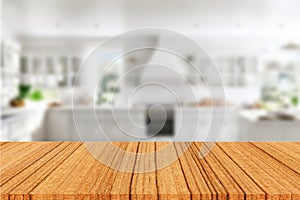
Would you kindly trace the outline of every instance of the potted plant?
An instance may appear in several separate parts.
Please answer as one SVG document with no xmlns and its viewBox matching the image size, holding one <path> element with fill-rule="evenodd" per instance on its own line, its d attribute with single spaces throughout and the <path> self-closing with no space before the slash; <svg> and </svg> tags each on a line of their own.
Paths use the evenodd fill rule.
<svg viewBox="0 0 300 200">
<path fill-rule="evenodd" d="M 25 99 L 29 96 L 31 88 L 31 86 L 29 85 L 20 84 L 18 87 L 18 92 L 19 92 L 18 96 L 14 97 L 10 102 L 10 105 L 13 107 L 24 107 L 25 105 Z"/>
</svg>

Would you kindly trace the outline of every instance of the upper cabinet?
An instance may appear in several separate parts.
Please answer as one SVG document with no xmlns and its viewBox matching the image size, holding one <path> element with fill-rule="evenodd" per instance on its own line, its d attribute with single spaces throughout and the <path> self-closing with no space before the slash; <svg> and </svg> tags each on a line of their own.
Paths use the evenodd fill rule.
<svg viewBox="0 0 300 200">
<path fill-rule="evenodd" d="M 20 52 L 21 48 L 19 44 L 17 42 L 11 41 L 2 41 L 1 44 L 1 84 L 2 86 L 0 91 L 1 99 L 1 107 L 6 106 L 11 98 L 15 96 L 17 93 L 17 86 L 19 83 L 19 73 L 20 67 L 19 69 L 20 63 L 19 65 L 20 59 Z"/>
<path fill-rule="evenodd" d="M 205 83 L 209 82 L 211 85 L 220 86 L 217 78 L 215 77 L 219 76 L 221 77 L 223 86 L 226 87 L 250 87 L 257 86 L 258 59 L 258 55 L 231 55 L 219 54 L 217 55 L 213 55 L 209 57 L 196 57 L 196 55 L 194 59 L 195 66 L 202 76 L 202 82 Z M 200 78 L 194 76 L 199 75 L 192 70 L 187 76 L 189 81 L 192 83 L 199 83 Z M 215 67 L 218 71 L 210 69 Z"/>
<path fill-rule="evenodd" d="M 75 55 L 42 55 L 30 54 L 26 54 L 21 56 L 21 79 L 23 83 L 27 84 L 31 84 L 39 87 L 46 88 L 58 88 L 56 87 L 65 88 L 70 88 L 74 86 L 74 82 L 77 73 L 80 67 L 82 60 L 81 56 Z"/>
</svg>

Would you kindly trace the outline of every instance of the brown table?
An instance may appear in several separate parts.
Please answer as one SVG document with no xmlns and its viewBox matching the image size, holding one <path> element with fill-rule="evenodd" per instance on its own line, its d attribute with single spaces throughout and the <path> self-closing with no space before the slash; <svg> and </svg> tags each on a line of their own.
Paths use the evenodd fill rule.
<svg viewBox="0 0 300 200">
<path fill-rule="evenodd" d="M 118 199 L 230 199 L 300 199 L 300 143 L 293 142 L 279 143 L 218 143 L 214 145 L 210 143 L 178 143 L 145 142 L 103 143 L 55 142 L 27 142 L 21 143 L 9 142 L 1 144 L 1 179 L 0 183 L 1 199 Z M 89 150 L 93 149 L 93 155 L 86 149 L 87 145 Z M 212 147 L 211 152 L 207 151 Z M 175 158 L 180 155 L 179 159 Z M 209 152 L 206 156 L 205 152 Z"/>
</svg>

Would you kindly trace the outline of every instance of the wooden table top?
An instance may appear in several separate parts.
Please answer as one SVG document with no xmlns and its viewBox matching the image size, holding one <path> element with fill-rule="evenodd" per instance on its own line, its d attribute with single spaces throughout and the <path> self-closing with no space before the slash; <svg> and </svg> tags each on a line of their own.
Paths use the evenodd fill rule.
<svg viewBox="0 0 300 200">
<path fill-rule="evenodd" d="M 274 142 L 252 143 L 248 142 L 242 143 L 216 143 L 210 152 L 205 157 L 203 149 L 207 150 L 211 143 L 190 143 L 134 142 L 112 143 L 115 148 L 111 148 L 111 142 L 87 143 L 94 148 L 99 156 L 90 154 L 85 144 L 78 142 L 26 142 L 22 143 L 10 142 L 2 142 L 0 147 L 1 179 L 0 183 L 1 199 L 99 199 L 231 199 L 289 199 L 293 200 L 300 199 L 300 143 L 292 142 L 278 143 Z M 178 154 L 182 156 L 169 162 L 168 158 L 176 158 Z M 168 151 L 159 151 L 169 145 Z M 97 159 L 104 160 L 105 164 Z"/>
</svg>

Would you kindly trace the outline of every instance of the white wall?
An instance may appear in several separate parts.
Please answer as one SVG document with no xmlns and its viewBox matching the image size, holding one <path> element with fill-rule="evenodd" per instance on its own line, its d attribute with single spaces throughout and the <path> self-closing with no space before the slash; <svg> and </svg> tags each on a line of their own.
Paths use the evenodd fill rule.
<svg viewBox="0 0 300 200">
<path fill-rule="evenodd" d="M 84 49 L 91 49 L 104 39 L 112 35 L 137 28 L 146 27 L 155 27 L 171 29 L 190 36 L 204 46 L 210 53 L 215 51 L 228 52 L 260 52 L 277 47 L 291 40 L 300 43 L 300 28 L 298 24 L 300 6 L 300 2 L 296 0 L 283 1 L 279 0 L 246 0 L 242 1 L 234 0 L 168 0 L 156 2 L 149 0 L 117 0 L 113 1 L 93 0 L 87 2 L 83 0 L 26 0 L 22 1 L 16 0 L 3 0 L 3 32 L 8 32 L 8 35 L 14 35 L 19 38 L 26 49 L 31 49 L 28 44 L 33 43 L 32 38 L 37 42 L 45 44 L 50 49 L 57 51 L 64 49 L 69 51 L 77 48 L 80 52 Z"/>
<path fill-rule="evenodd" d="M 142 0 L 117 0 L 108 2 L 103 0 L 92 0 L 87 2 L 84 0 L 27 0 L 23 1 L 15 0 L 3 0 L 3 18 L 12 29 L 19 35 L 42 35 L 47 36 L 52 35 L 63 35 L 67 36 L 84 35 L 94 36 L 101 35 L 108 35 L 138 27 L 157 27 L 168 28 L 188 34 L 212 34 L 227 33 L 231 34 L 236 33 L 248 33 L 260 35 L 266 34 L 273 35 L 277 33 L 288 34 L 288 36 L 298 36 L 300 31 L 298 24 L 300 4 L 299 0 L 267 0 L 263 1 L 259 0 L 246 0 L 242 1 L 236 0 L 166 0 L 162 1 Z"/>
<path fill-rule="evenodd" d="M 208 54 L 212 56 L 220 54 L 233 55 L 253 55 L 258 57 L 262 54 L 273 50 L 290 41 L 300 44 L 300 29 L 299 25 L 300 11 L 300 1 L 296 0 L 283 1 L 279 0 L 246 0 L 242 1 L 236 0 L 166 0 L 162 1 L 144 0 L 117 0 L 113 1 L 95 0 L 88 1 L 80 0 L 26 0 L 22 1 L 16 0 L 3 0 L 3 32 L 8 37 L 17 38 L 20 42 L 24 53 L 37 52 L 41 54 L 55 54 L 59 53 L 66 54 L 79 54 L 85 57 L 102 41 L 113 35 L 136 28 L 149 27 L 167 28 L 185 34 L 193 39 L 205 48 Z M 241 102 L 244 95 L 238 95 L 238 89 L 228 89 L 228 99 L 237 99 Z M 174 44 L 184 48 L 187 55 L 194 52 L 189 46 L 179 43 L 174 39 Z M 86 76 L 86 83 L 96 81 L 98 72 L 93 72 L 94 77 Z M 120 43 L 129 42 L 120 38 L 111 48 L 120 48 Z M 260 91 L 249 89 L 254 100 Z"/>
</svg>

